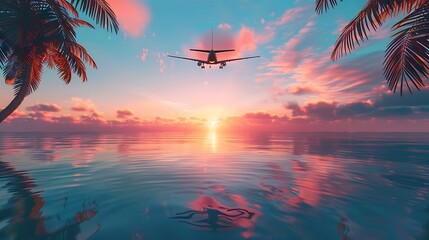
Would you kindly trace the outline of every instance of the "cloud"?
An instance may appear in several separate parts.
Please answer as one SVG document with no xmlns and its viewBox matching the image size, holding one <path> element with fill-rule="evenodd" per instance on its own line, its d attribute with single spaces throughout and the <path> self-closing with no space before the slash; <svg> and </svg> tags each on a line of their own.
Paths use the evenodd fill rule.
<svg viewBox="0 0 429 240">
<path fill-rule="evenodd" d="M 266 32 L 258 33 L 252 28 L 242 25 L 238 31 L 233 31 L 231 26 L 231 28 L 224 24 L 220 24 L 217 29 L 214 30 L 213 48 L 216 49 L 235 49 L 235 52 L 230 52 L 222 53 L 222 55 L 219 55 L 219 59 L 233 58 L 240 57 L 247 53 L 256 51 L 259 45 L 269 42 L 274 36 L 276 32 L 269 30 L 264 31 Z M 192 44 L 192 48 L 203 49 L 212 49 L 212 38 L 211 31 L 200 38 L 196 40 L 196 43 Z M 191 57 L 204 59 L 208 56 L 205 54 L 197 52 L 190 52 L 186 51 L 187 55 Z"/>
<path fill-rule="evenodd" d="M 295 37 L 291 39 L 282 47 L 273 51 L 275 54 L 272 59 L 262 67 L 262 72 L 258 74 L 257 82 L 272 81 L 275 79 L 281 79 L 288 80 L 289 85 L 282 87 L 287 91 L 275 91 L 273 97 L 277 98 L 287 93 L 295 95 L 318 95 L 319 99 L 335 100 L 342 102 L 350 102 L 358 100 L 365 100 L 373 96 L 376 90 L 384 90 L 382 89 L 377 89 L 384 81 L 381 69 L 381 65 L 384 53 L 380 51 L 354 57 L 350 56 L 346 59 L 333 63 L 329 57 L 330 52 L 328 51 L 317 53 L 314 48 L 303 43 L 316 36 L 312 33 L 312 27 L 307 27 L 302 29 Z M 374 62 L 380 64 L 368 64 L 368 62 Z M 282 85 L 277 82 L 276 85 Z"/>
<path fill-rule="evenodd" d="M 14 118 L 18 118 L 25 117 L 26 115 L 26 113 L 18 110 L 14 111 L 8 118 L 9 119 Z"/>
<path fill-rule="evenodd" d="M 122 110 L 118 110 L 116 111 L 117 115 L 117 118 L 125 118 L 130 117 L 134 115 L 130 110 L 126 109 Z"/>
<path fill-rule="evenodd" d="M 44 112 L 58 112 L 62 109 L 61 108 L 59 105 L 53 104 L 37 104 L 26 108 L 27 111 Z"/>
<path fill-rule="evenodd" d="M 385 52 L 379 51 L 350 55 L 345 58 L 334 62 L 329 58 L 333 47 L 324 47 L 328 38 L 335 40 L 333 36 L 324 36 L 326 29 L 318 27 L 321 23 L 315 17 L 314 11 L 309 10 L 312 6 L 290 9 L 284 12 L 282 16 L 275 20 L 266 22 L 264 27 L 278 34 L 282 33 L 283 44 L 275 47 L 270 51 L 271 56 L 258 67 L 256 82 L 273 82 L 268 90 L 274 100 L 281 102 L 287 98 L 289 102 L 292 94 L 292 100 L 303 102 L 319 100 L 330 101 L 334 100 L 341 103 L 349 103 L 359 101 L 365 101 L 379 94 L 384 94 L 387 90 L 379 87 L 386 82 L 382 72 L 382 64 Z M 341 20 L 336 23 L 344 27 L 345 22 Z M 314 40 L 319 38 L 323 36 L 316 44 Z M 373 39 L 381 38 L 374 35 Z M 376 64 L 367 64 L 371 62 Z"/>
<path fill-rule="evenodd" d="M 115 13 L 120 24 L 120 28 L 126 35 L 130 35 L 132 37 L 136 37 L 140 36 L 147 26 L 150 20 L 150 13 L 149 9 L 143 1 L 135 0 L 107 0 L 111 7 Z"/>
<path fill-rule="evenodd" d="M 73 97 L 72 100 L 73 105 L 71 109 L 71 110 L 79 112 L 93 112 L 95 107 L 91 99 L 83 99 L 75 97 Z"/>
<path fill-rule="evenodd" d="M 292 117 L 304 117 L 310 121 L 327 121 L 350 120 L 354 120 L 358 119 L 363 120 L 369 120 L 374 118 L 383 119 L 403 119 L 414 120 L 429 117 L 429 89 L 424 89 L 416 95 L 403 97 L 390 93 L 379 96 L 372 100 L 364 101 L 358 101 L 344 104 L 340 104 L 337 102 L 330 102 L 320 101 L 313 103 L 308 103 L 301 107 L 295 102 L 291 102 L 285 105 L 285 109 L 292 111 Z"/>
<path fill-rule="evenodd" d="M 292 110 L 292 116 L 303 116 L 305 113 L 301 108 L 298 103 L 294 102 L 289 102 L 291 103 L 286 104 L 284 107 L 289 110 Z"/>
<path fill-rule="evenodd" d="M 335 112 L 337 105 L 336 103 L 331 103 L 325 102 L 319 101 L 321 102 L 307 104 L 304 108 L 306 115 L 310 118 L 318 120 L 334 120 L 336 119 Z"/>
<path fill-rule="evenodd" d="M 284 12 L 282 16 L 273 24 L 276 25 L 276 26 L 289 24 L 289 23 L 298 19 L 302 19 L 302 17 L 306 16 L 308 12 L 312 10 L 312 7 L 310 6 L 306 6 L 304 7 L 300 7 L 292 8 Z"/>
<path fill-rule="evenodd" d="M 74 124 L 79 122 L 79 118 L 75 117 L 76 116 L 67 115 L 64 115 L 60 116 L 55 116 L 51 118 L 53 122 L 56 122 L 62 124 Z"/>
<path fill-rule="evenodd" d="M 286 90 L 289 94 L 296 95 L 303 95 L 312 94 L 316 94 L 321 92 L 322 91 L 315 86 L 303 85 L 303 86 L 295 84 L 288 88 L 286 88 Z"/>
<path fill-rule="evenodd" d="M 226 23 L 222 23 L 218 25 L 218 28 L 221 29 L 228 29 L 228 30 L 232 28 L 232 26 L 230 24 Z"/>
<path fill-rule="evenodd" d="M 271 123 L 283 118 L 263 112 L 257 112 L 255 113 L 247 113 L 242 116 L 243 119 L 248 123 L 254 124 L 258 124 Z"/>
<path fill-rule="evenodd" d="M 144 48 L 143 49 L 141 55 L 141 57 L 140 57 L 143 62 L 146 61 L 149 50 L 150 49 Z"/>
<path fill-rule="evenodd" d="M 28 113 L 28 117 L 32 118 L 33 119 L 39 119 L 47 121 L 50 121 L 50 114 L 46 113 L 48 112 L 41 111 L 39 112 L 32 112 Z"/>
<path fill-rule="evenodd" d="M 302 43 L 310 34 L 314 26 L 314 22 L 309 21 L 295 36 L 291 38 L 280 48 L 271 52 L 274 53 L 273 59 L 266 67 L 281 75 L 290 73 L 290 72 L 294 71 L 298 64 L 302 62 L 312 51 L 312 47 L 301 47 Z"/>
<path fill-rule="evenodd" d="M 157 56 L 159 63 L 159 68 L 161 73 L 165 72 L 164 71 L 165 65 L 165 63 L 162 57 L 164 54 L 162 54 L 158 52 L 157 55 Z"/>
</svg>

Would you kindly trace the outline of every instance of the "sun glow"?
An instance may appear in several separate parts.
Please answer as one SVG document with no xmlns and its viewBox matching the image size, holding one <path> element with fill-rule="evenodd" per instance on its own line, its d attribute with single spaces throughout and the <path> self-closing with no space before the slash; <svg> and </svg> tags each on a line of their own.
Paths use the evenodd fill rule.
<svg viewBox="0 0 429 240">
<path fill-rule="evenodd" d="M 217 120 L 214 120 L 210 121 L 210 128 L 212 129 L 216 129 L 218 125 L 218 124 Z"/>
</svg>

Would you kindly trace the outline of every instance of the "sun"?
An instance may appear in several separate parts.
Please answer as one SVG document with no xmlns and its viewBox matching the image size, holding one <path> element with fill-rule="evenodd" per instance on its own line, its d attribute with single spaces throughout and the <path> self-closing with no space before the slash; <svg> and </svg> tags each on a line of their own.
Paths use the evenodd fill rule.
<svg viewBox="0 0 429 240">
<path fill-rule="evenodd" d="M 215 129 L 218 125 L 218 124 L 217 120 L 214 120 L 210 121 L 210 127 L 211 129 Z"/>
</svg>

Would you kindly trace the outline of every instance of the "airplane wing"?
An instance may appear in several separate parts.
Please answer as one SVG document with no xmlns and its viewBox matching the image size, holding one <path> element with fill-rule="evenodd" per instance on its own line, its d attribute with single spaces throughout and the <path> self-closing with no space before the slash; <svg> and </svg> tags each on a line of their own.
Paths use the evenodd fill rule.
<svg viewBox="0 0 429 240">
<path fill-rule="evenodd" d="M 261 56 L 250 56 L 252 57 L 246 57 L 240 58 L 230 59 L 220 60 L 217 62 L 228 62 L 240 60 L 255 58 L 259 58 Z"/>
<path fill-rule="evenodd" d="M 169 57 L 181 59 L 187 60 L 200 62 L 205 63 L 206 63 L 206 60 L 195 59 L 191 58 L 182 57 L 170 55 L 166 55 Z"/>
</svg>

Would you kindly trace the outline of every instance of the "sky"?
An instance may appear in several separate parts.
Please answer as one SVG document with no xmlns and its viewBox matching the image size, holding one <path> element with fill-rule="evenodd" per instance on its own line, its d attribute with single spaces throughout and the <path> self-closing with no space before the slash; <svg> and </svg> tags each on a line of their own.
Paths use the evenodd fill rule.
<svg viewBox="0 0 429 240">
<path fill-rule="evenodd" d="M 27 97 L 15 113 L 0 125 L 0 131 L 59 131 L 158 130 L 186 130 L 216 126 L 231 131 L 412 131 L 429 131 L 429 88 L 402 96 L 394 94 L 387 89 L 382 66 L 384 51 L 390 40 L 392 21 L 375 33 L 355 52 L 335 62 L 330 60 L 330 53 L 343 26 L 356 15 L 366 1 L 360 0 L 343 2 L 336 8 L 321 15 L 314 13 L 314 0 L 279 1 L 235 0 L 204 1 L 200 0 L 168 1 L 143 0 L 108 0 L 116 14 L 122 29 L 117 35 L 99 29 L 78 29 L 78 40 L 86 48 L 97 63 L 98 69 L 88 69 L 88 81 L 83 83 L 76 75 L 68 86 L 61 81 L 55 71 L 45 68 L 42 82 L 37 91 Z M 211 29 L 214 29 L 214 48 L 235 48 L 235 53 L 219 53 L 217 58 L 238 57 L 260 55 L 260 58 L 228 63 L 224 70 L 216 67 L 200 69 L 195 62 L 169 58 L 167 54 L 203 58 L 204 55 L 189 52 L 188 48 L 211 48 Z M 0 108 L 7 105 L 13 98 L 13 89 L 4 83 L 0 88 Z"/>
</svg>

